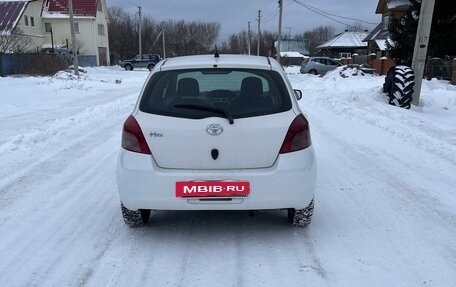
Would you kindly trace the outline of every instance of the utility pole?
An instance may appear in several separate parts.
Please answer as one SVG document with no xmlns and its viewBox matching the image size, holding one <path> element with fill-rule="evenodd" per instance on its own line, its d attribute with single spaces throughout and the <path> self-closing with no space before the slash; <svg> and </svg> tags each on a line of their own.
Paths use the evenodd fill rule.
<svg viewBox="0 0 456 287">
<path fill-rule="evenodd" d="M 53 31 L 52 24 L 50 27 L 51 41 L 51 46 L 52 52 L 54 55 L 55 50 L 54 52 L 54 44 Z"/>
<path fill-rule="evenodd" d="M 165 48 L 166 48 L 165 45 L 165 32 L 163 28 L 162 33 L 162 37 L 163 53 L 163 59 L 167 58 L 166 57 L 166 55 Z"/>
<path fill-rule="evenodd" d="M 422 80 L 426 61 L 429 39 L 431 26 L 432 22 L 435 0 L 422 0 L 417 32 L 414 50 L 412 65 L 412 69 L 414 70 L 415 78 L 415 83 L 413 96 L 412 100 L 412 104 L 419 106 Z"/>
<path fill-rule="evenodd" d="M 286 39 L 291 39 L 291 31 L 292 27 L 285 27 L 283 28 L 288 30 L 288 33 L 286 35 Z"/>
<path fill-rule="evenodd" d="M 69 7 L 70 29 L 70 30 L 72 41 L 73 58 L 74 74 L 79 77 L 78 59 L 76 43 L 75 30 L 74 28 L 73 1 L 71 0 L 68 1 Z"/>
<path fill-rule="evenodd" d="M 162 37 L 162 41 L 163 55 L 163 59 L 167 58 L 166 57 L 165 44 L 165 32 L 163 28 L 157 36 L 153 44 L 152 43 L 152 47 L 156 47 L 155 46 L 160 38 L 161 37 Z"/>
<path fill-rule="evenodd" d="M 279 5 L 279 18 L 278 33 L 278 37 L 277 54 L 277 60 L 280 64 L 281 57 L 281 53 L 280 55 L 281 49 L 281 41 L 282 19 L 283 1 L 281 0 L 278 1 Z"/>
<path fill-rule="evenodd" d="M 251 55 L 251 31 L 250 20 L 248 23 L 248 55 Z"/>
<path fill-rule="evenodd" d="M 258 10 L 258 19 L 257 17 L 258 25 L 258 34 L 257 39 L 258 37 L 257 48 L 257 54 L 259 57 L 260 53 L 260 48 L 261 32 L 260 26 L 261 18 L 261 10 Z"/>
<path fill-rule="evenodd" d="M 139 14 L 138 20 L 139 18 L 138 24 L 139 40 L 139 54 L 141 57 L 142 53 L 142 29 L 141 13 L 142 15 L 141 11 L 142 7 L 140 6 L 138 6 L 138 16 Z"/>
</svg>

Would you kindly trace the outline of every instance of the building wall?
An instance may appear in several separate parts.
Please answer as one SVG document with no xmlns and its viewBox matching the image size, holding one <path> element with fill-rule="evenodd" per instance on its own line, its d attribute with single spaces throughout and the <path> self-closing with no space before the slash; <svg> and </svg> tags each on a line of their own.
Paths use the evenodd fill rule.
<svg viewBox="0 0 456 287">
<path fill-rule="evenodd" d="M 28 49 L 31 51 L 41 51 L 43 47 L 51 47 L 52 41 L 55 48 L 60 47 L 66 47 L 67 43 L 71 49 L 71 35 L 69 18 L 42 18 L 41 13 L 43 1 L 34 1 L 29 3 L 25 11 L 18 24 L 23 33 L 31 38 L 32 42 Z M 96 19 L 92 17 L 74 17 L 74 22 L 79 24 L 79 33 L 76 33 L 76 46 L 80 55 L 95 56 L 97 60 L 98 65 L 103 64 L 109 65 L 109 43 L 108 38 L 107 9 L 106 2 L 102 0 L 102 12 L 98 11 Z M 50 23 L 52 27 L 52 33 L 53 41 L 51 39 L 51 33 L 45 31 L 45 23 Z M 99 35 L 99 30 L 98 25 L 103 25 L 104 35 Z M 28 20 L 28 25 L 24 24 L 26 16 Z M 31 17 L 33 17 L 34 26 L 31 25 Z M 102 60 L 100 57 L 100 50 L 102 55 Z"/>
<path fill-rule="evenodd" d="M 97 60 L 99 65 L 104 65 L 102 64 L 110 65 L 110 59 L 109 55 L 110 53 L 109 48 L 108 25 L 108 18 L 106 2 L 101 0 L 102 4 L 102 11 L 97 11 L 96 21 L 94 29 L 95 31 L 94 35 L 96 35 L 95 43 L 97 51 Z M 99 35 L 98 30 L 98 25 L 103 25 L 104 29 L 104 35 Z M 100 50 L 104 51 L 104 53 L 100 53 Z"/>
<path fill-rule="evenodd" d="M 43 31 L 45 31 L 45 27 L 46 23 L 50 23 L 52 27 L 52 36 L 51 38 L 51 32 L 44 32 L 46 39 L 46 43 L 50 45 L 52 37 L 53 38 L 54 47 L 61 46 L 66 46 L 68 41 L 69 48 L 71 49 L 71 29 L 69 19 L 61 19 L 43 18 Z M 87 55 L 97 55 L 93 45 L 92 28 L 93 24 L 95 21 L 89 18 L 83 18 L 75 17 L 73 22 L 78 23 L 79 27 L 79 33 L 76 33 L 76 48 L 80 54 Z"/>
<path fill-rule="evenodd" d="M 42 46 L 45 42 L 46 38 L 44 32 L 44 28 L 41 16 L 42 1 L 34 1 L 28 3 L 27 7 L 18 23 L 17 27 L 21 29 L 23 33 L 29 37 L 32 42 L 29 47 L 29 51 L 40 51 Z M 25 20 L 26 16 L 28 20 L 28 24 L 27 26 Z M 32 27 L 32 16 L 34 24 Z"/>
<path fill-rule="evenodd" d="M 366 56 L 367 54 L 367 47 L 354 47 L 350 48 L 325 48 L 321 49 L 320 56 L 324 56 L 332 58 L 342 58 L 340 54 L 347 54 L 347 53 L 351 56 L 356 53 L 360 56 Z"/>
</svg>

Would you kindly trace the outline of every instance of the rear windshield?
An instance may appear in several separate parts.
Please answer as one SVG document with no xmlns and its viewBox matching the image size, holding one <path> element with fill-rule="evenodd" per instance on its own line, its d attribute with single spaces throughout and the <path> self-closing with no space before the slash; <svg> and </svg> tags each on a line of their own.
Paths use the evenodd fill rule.
<svg viewBox="0 0 456 287">
<path fill-rule="evenodd" d="M 146 87 L 140 102 L 139 109 L 144 112 L 161 115 L 186 118 L 198 119 L 215 116 L 228 115 L 234 119 L 248 117 L 278 113 L 291 110 L 291 102 L 284 81 L 277 72 L 264 70 L 242 69 L 200 69 L 196 70 L 176 70 L 159 72 L 153 75 Z"/>
</svg>

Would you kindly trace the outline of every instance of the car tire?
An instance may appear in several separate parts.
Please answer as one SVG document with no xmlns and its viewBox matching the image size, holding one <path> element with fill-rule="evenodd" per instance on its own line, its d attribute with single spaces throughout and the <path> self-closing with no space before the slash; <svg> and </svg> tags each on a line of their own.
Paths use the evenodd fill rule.
<svg viewBox="0 0 456 287">
<path fill-rule="evenodd" d="M 128 64 L 124 66 L 125 70 L 130 71 L 134 70 L 133 69 L 133 66 L 129 64 Z"/>
<path fill-rule="evenodd" d="M 148 66 L 148 70 L 150 71 L 156 66 L 152 64 L 151 64 Z"/>
<path fill-rule="evenodd" d="M 312 200 L 306 208 L 301 209 L 297 209 L 291 208 L 287 209 L 289 223 L 293 225 L 294 226 L 300 227 L 304 227 L 308 226 L 311 222 L 313 214 L 314 208 L 314 199 L 312 199 Z"/>
<path fill-rule="evenodd" d="M 147 209 L 131 210 L 127 208 L 121 203 L 121 208 L 122 214 L 125 224 L 131 227 L 136 227 L 141 226 L 148 223 L 150 216 L 151 210 Z"/>
<path fill-rule="evenodd" d="M 316 70 L 312 69 L 309 71 L 309 74 L 316 75 L 318 74 Z"/>
<path fill-rule="evenodd" d="M 409 109 L 411 105 L 413 92 L 414 82 L 415 77 L 412 69 L 406 66 L 395 66 L 394 71 L 390 75 L 390 79 L 385 79 L 385 85 L 384 90 L 388 91 L 389 100 L 389 104 L 392 105 L 407 109 Z"/>
</svg>

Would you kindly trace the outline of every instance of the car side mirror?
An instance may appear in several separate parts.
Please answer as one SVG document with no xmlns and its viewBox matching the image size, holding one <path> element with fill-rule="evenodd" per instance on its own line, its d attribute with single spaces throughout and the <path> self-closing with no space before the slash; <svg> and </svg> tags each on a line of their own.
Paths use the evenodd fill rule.
<svg viewBox="0 0 456 287">
<path fill-rule="evenodd" d="M 297 89 L 294 89 L 295 95 L 297 100 L 301 100 L 302 98 L 302 91 Z"/>
</svg>

